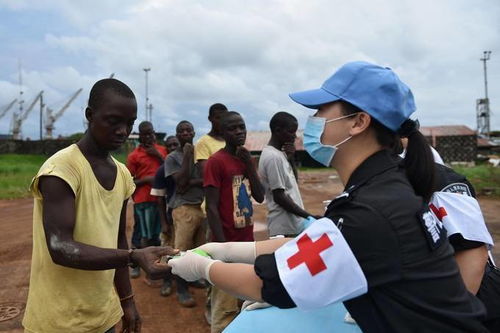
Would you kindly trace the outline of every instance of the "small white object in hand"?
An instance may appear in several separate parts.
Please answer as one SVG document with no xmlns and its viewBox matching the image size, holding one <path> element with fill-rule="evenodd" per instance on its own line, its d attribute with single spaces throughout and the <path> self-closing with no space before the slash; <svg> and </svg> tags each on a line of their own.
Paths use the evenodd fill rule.
<svg viewBox="0 0 500 333">
<path fill-rule="evenodd" d="M 355 324 L 356 326 L 356 322 L 350 314 L 351 313 L 347 312 L 344 318 L 344 320 L 345 322 L 351 324 Z"/>
</svg>

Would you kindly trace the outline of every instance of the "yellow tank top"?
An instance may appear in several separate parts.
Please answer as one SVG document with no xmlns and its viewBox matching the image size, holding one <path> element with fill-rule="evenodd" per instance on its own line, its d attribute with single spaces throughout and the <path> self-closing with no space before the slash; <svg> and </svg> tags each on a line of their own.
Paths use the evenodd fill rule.
<svg viewBox="0 0 500 333">
<path fill-rule="evenodd" d="M 225 141 L 218 140 L 207 134 L 205 134 L 199 139 L 195 145 L 194 153 L 195 155 L 195 161 L 202 160 L 208 160 L 209 157 L 216 152 L 225 147 Z"/>
<path fill-rule="evenodd" d="M 103 188 L 97 180 L 89 163 L 77 146 L 73 144 L 50 157 L 42 166 L 30 185 L 30 190 L 34 197 L 33 226 L 33 248 L 28 299 L 23 322 L 26 332 L 46 333 L 73 332 L 89 332 L 102 333 L 117 323 L 123 315 L 114 286 L 114 278 L 115 270 L 89 271 L 64 267 L 53 263 L 47 248 L 42 221 L 42 197 L 37 186 L 41 176 L 56 176 L 65 181 L 71 188 L 75 195 L 76 219 L 74 230 L 74 239 L 79 242 L 103 248 L 117 248 L 117 244 L 120 215 L 123 201 L 130 197 L 135 188 L 131 175 L 123 164 L 113 159 L 117 167 L 117 175 L 113 189 L 109 191 Z"/>
</svg>

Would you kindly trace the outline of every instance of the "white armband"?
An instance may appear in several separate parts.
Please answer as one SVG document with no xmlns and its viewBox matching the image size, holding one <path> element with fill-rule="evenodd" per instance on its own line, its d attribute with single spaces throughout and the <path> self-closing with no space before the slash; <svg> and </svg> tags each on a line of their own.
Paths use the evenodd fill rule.
<svg viewBox="0 0 500 333">
<path fill-rule="evenodd" d="M 360 266 L 341 232 L 329 218 L 321 218 L 313 223 L 298 236 L 281 247 L 275 252 L 275 256 L 280 279 L 288 293 L 299 309 L 308 309 L 319 308 L 329 304 L 354 298 L 367 292 L 367 281 Z"/>
</svg>

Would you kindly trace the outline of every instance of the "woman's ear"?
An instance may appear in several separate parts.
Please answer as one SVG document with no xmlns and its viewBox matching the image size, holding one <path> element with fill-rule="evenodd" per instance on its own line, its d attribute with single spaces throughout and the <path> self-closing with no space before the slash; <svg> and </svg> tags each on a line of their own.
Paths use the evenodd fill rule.
<svg viewBox="0 0 500 333">
<path fill-rule="evenodd" d="M 349 134 L 353 136 L 361 133 L 365 131 L 370 126 L 371 122 L 371 117 L 368 113 L 364 112 L 360 112 L 355 116 L 353 117 L 353 121 L 350 129 Z"/>
</svg>

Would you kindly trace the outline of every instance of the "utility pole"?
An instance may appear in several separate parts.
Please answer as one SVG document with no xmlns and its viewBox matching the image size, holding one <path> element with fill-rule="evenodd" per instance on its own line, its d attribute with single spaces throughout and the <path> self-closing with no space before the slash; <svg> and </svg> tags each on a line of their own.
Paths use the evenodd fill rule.
<svg viewBox="0 0 500 333">
<path fill-rule="evenodd" d="M 143 69 L 145 73 L 145 95 L 146 99 L 145 103 L 145 107 L 146 121 L 151 121 L 149 118 L 149 111 L 148 113 L 149 108 L 149 104 L 148 87 L 148 74 L 151 69 L 152 68 L 143 68 Z"/>
<path fill-rule="evenodd" d="M 478 135 L 482 135 L 489 139 L 490 131 L 490 113 L 488 93 L 487 78 L 487 61 L 490 60 L 491 51 L 483 51 L 483 57 L 479 60 L 483 62 L 484 75 L 485 97 L 476 101 L 477 125 L 477 129 Z"/>
<path fill-rule="evenodd" d="M 43 134 L 42 130 L 43 126 L 42 121 L 43 123 L 43 109 L 44 105 L 43 100 L 43 91 L 42 94 L 40 96 L 40 108 L 39 123 L 40 141 L 44 140 L 43 139 Z"/>
<path fill-rule="evenodd" d="M 12 131 L 15 129 L 17 123 L 19 118 L 22 116 L 23 112 L 23 102 L 24 104 L 23 94 L 22 71 L 21 61 L 19 58 L 18 62 L 19 80 L 19 100 L 18 105 L 19 103 L 19 109 L 17 113 L 13 111 L 12 126 Z M 14 139 L 18 139 L 16 133 L 12 132 L 13 136 Z"/>
</svg>

